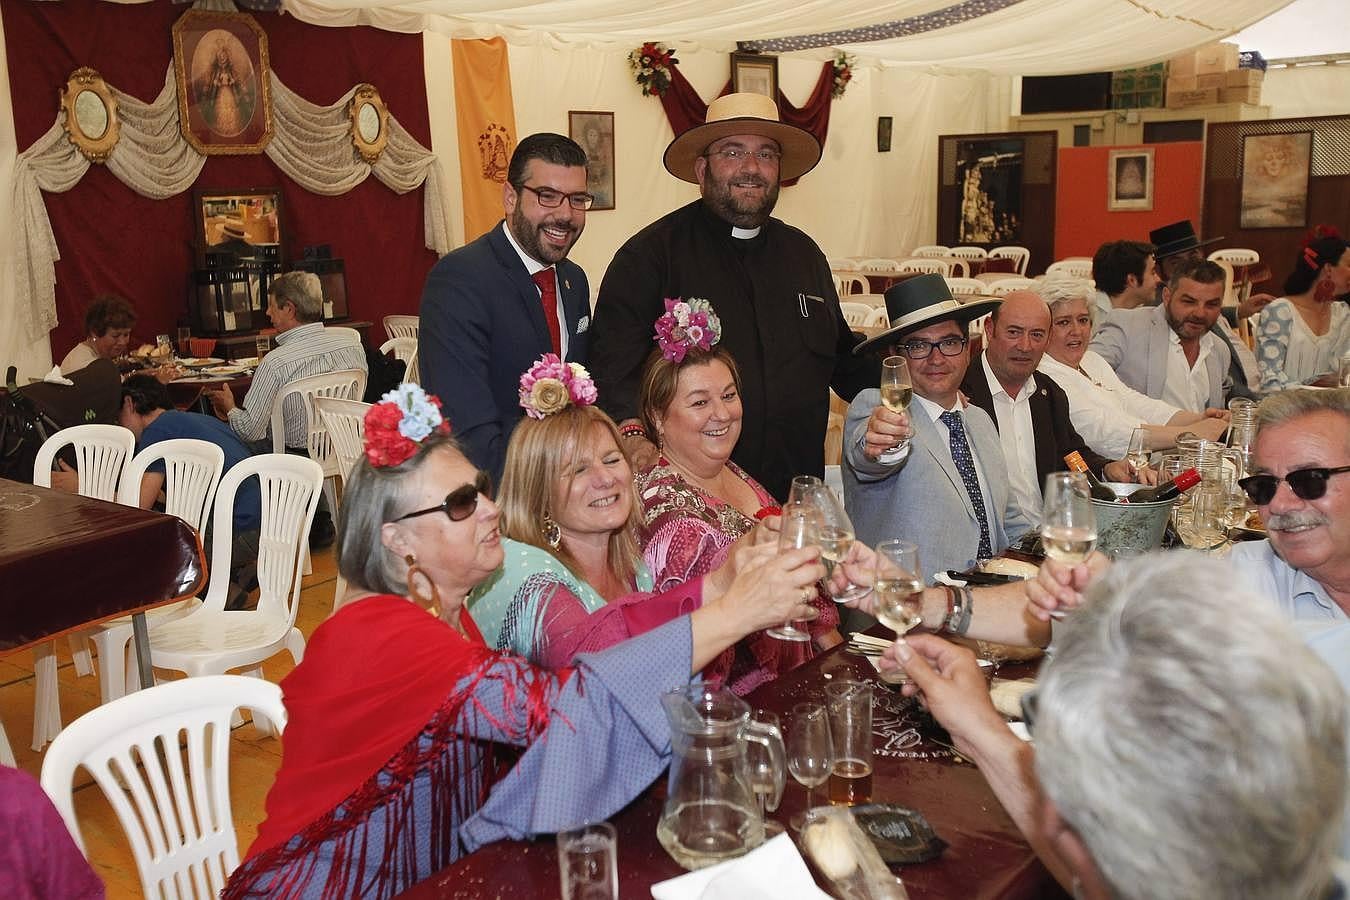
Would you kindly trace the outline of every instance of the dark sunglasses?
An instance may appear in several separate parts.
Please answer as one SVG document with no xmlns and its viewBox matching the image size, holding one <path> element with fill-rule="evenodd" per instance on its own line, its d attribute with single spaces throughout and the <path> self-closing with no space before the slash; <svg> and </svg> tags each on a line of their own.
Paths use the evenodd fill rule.
<svg viewBox="0 0 1350 900">
<path fill-rule="evenodd" d="M 441 504 L 412 512 L 399 517 L 394 522 L 443 511 L 449 519 L 456 522 L 465 520 L 476 511 L 479 495 L 490 498 L 492 490 L 491 476 L 487 472 L 479 471 L 473 483 L 462 485 L 449 493 Z"/>
<path fill-rule="evenodd" d="M 1328 480 L 1332 475 L 1350 472 L 1350 465 L 1335 468 L 1315 467 L 1291 471 L 1282 478 L 1269 474 L 1256 474 L 1241 479 L 1237 482 L 1256 505 L 1266 505 L 1273 499 L 1281 481 L 1287 482 L 1293 492 L 1298 498 L 1308 501 L 1317 500 L 1325 494 Z"/>
</svg>

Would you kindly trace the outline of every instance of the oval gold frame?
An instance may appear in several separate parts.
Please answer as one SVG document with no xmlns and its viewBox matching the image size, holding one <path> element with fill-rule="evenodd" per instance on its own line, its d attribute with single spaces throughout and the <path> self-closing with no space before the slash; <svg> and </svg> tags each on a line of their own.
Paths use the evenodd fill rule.
<svg viewBox="0 0 1350 900">
<path fill-rule="evenodd" d="M 61 90 L 60 103 L 63 119 L 62 123 L 69 139 L 90 162 L 104 164 L 118 141 L 120 130 L 116 99 L 100 74 L 94 68 L 82 67 L 72 73 L 67 83 Z M 81 124 L 77 112 L 77 98 L 86 93 L 96 96 L 102 104 L 107 120 L 103 133 L 98 136 L 90 136 Z"/>
<path fill-rule="evenodd" d="M 368 83 L 363 83 L 356 86 L 354 95 L 348 106 L 348 112 L 351 124 L 350 131 L 353 144 L 357 151 L 368 164 L 374 164 L 386 147 L 388 140 L 389 112 L 376 87 Z M 366 139 L 361 130 L 361 113 L 364 108 L 372 108 L 378 118 L 379 129 L 373 141 Z"/>
</svg>

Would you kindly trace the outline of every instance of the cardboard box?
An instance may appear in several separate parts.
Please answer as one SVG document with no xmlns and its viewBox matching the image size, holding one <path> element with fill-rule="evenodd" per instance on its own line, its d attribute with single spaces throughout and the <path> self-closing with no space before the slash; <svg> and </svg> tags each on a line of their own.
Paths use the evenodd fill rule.
<svg viewBox="0 0 1350 900">
<path fill-rule="evenodd" d="M 1196 51 L 1196 74 L 1200 75 L 1226 72 L 1238 68 L 1239 56 L 1239 48 L 1237 44 L 1221 42 L 1207 45 Z"/>
<path fill-rule="evenodd" d="M 1259 69 L 1249 68 L 1241 68 L 1225 73 L 1226 81 L 1225 87 L 1234 88 L 1240 87 L 1244 88 L 1253 85 L 1262 85 L 1264 78 L 1265 72 Z"/>
<path fill-rule="evenodd" d="M 1260 105 L 1262 88 L 1260 82 L 1244 87 L 1226 87 L 1220 90 L 1220 98 L 1223 103 L 1243 103 L 1253 105 Z"/>
<path fill-rule="evenodd" d="M 1227 79 L 1227 73 L 1222 72 L 1214 73 L 1200 74 L 1195 77 L 1197 90 L 1204 90 L 1213 88 L 1218 89 L 1222 89 L 1228 86 Z"/>
<path fill-rule="evenodd" d="M 1175 92 L 1193 91 L 1198 89 L 1197 76 L 1193 75 L 1169 75 L 1166 88 L 1168 92 L 1177 91 Z"/>
<path fill-rule="evenodd" d="M 1195 50 L 1172 57 L 1168 62 L 1167 69 L 1169 79 L 1180 77 L 1190 77 L 1196 75 L 1196 55 Z"/>
<path fill-rule="evenodd" d="M 1219 104 L 1220 89 L 1216 88 L 1211 89 L 1178 92 L 1169 90 L 1166 96 L 1166 104 L 1168 108 L 1185 108 Z"/>
</svg>

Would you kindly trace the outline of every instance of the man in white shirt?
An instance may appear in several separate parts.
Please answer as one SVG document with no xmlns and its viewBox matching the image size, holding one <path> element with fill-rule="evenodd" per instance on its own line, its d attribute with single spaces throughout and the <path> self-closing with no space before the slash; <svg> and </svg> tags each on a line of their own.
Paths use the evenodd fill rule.
<svg viewBox="0 0 1350 900">
<path fill-rule="evenodd" d="M 1091 349 L 1100 355 L 1131 388 L 1181 409 L 1203 413 L 1208 407 L 1223 408 L 1230 385 L 1228 378 L 1230 351 L 1225 343 L 1209 331 L 1220 315 L 1224 289 L 1224 271 L 1213 262 L 1201 261 L 1179 265 L 1165 290 L 1161 306 L 1112 311 L 1100 325 L 1091 343 Z"/>
<path fill-rule="evenodd" d="M 1096 318 L 1100 320 L 1114 309 L 1130 309 L 1155 303 L 1159 278 L 1156 270 L 1152 244 L 1134 241 L 1121 240 L 1101 244 L 1093 258 L 1093 278 L 1097 289 L 1093 299 L 1098 311 Z"/>
</svg>

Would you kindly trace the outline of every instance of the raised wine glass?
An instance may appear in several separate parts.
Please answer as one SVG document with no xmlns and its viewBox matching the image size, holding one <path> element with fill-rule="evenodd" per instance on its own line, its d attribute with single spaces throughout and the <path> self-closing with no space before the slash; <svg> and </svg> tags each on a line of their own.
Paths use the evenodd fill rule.
<svg viewBox="0 0 1350 900">
<path fill-rule="evenodd" d="M 874 588 L 876 592 L 876 608 L 874 614 L 880 622 L 893 630 L 899 638 L 922 622 L 922 602 L 924 584 L 919 565 L 918 548 L 915 544 L 900 540 L 886 540 L 877 545 Z"/>
<path fill-rule="evenodd" d="M 826 707 L 819 703 L 800 703 L 794 705 L 787 743 L 788 768 L 794 779 L 808 790 L 805 809 L 791 817 L 790 826 L 799 832 L 804 824 L 806 814 L 814 805 L 814 790 L 829 778 L 834 762 L 833 744 Z"/>
<path fill-rule="evenodd" d="M 793 478 L 785 506 L 795 503 L 803 503 L 812 502 L 809 498 L 819 487 L 823 486 L 823 481 L 818 477 L 810 475 L 798 475 Z"/>
<path fill-rule="evenodd" d="M 817 545 L 822 525 L 821 515 L 817 507 L 806 502 L 793 502 L 783 508 L 778 547 L 780 552 Z M 776 626 L 766 630 L 766 634 L 776 639 L 799 642 L 810 641 L 809 633 L 796 627 L 795 621 L 810 621 L 820 614 L 815 608 L 811 606 L 811 614 L 802 619 L 785 622 L 782 626 Z"/>
<path fill-rule="evenodd" d="M 899 413 L 907 410 L 912 397 L 912 387 L 907 359 L 900 355 L 892 355 L 885 358 L 882 363 L 880 389 L 882 404 L 890 411 Z"/>
<path fill-rule="evenodd" d="M 1075 565 L 1086 560 L 1095 546 L 1097 535 L 1096 521 L 1086 478 L 1078 473 L 1056 472 L 1046 476 L 1043 498 L 1043 514 L 1040 528 L 1042 541 L 1046 555 L 1064 564 Z"/>
<path fill-rule="evenodd" d="M 783 825 L 766 817 L 766 812 L 777 810 L 782 796 L 786 753 L 781 722 L 776 714 L 767 710 L 757 709 L 751 715 L 752 720 L 768 727 L 775 737 L 771 737 L 767 745 L 752 740 L 745 743 L 751 788 L 757 799 L 760 814 L 763 821 L 766 840 L 783 832 Z"/>
<path fill-rule="evenodd" d="M 821 514 L 822 524 L 819 534 L 822 560 L 827 570 L 827 581 L 833 573 L 834 567 L 848 558 L 849 552 L 855 540 L 855 530 L 843 503 L 828 485 L 821 484 L 810 493 L 808 502 L 815 506 Z M 849 583 L 840 594 L 835 594 L 832 589 L 828 591 L 836 602 L 843 603 L 859 599 L 871 591 L 870 587 Z"/>
</svg>

